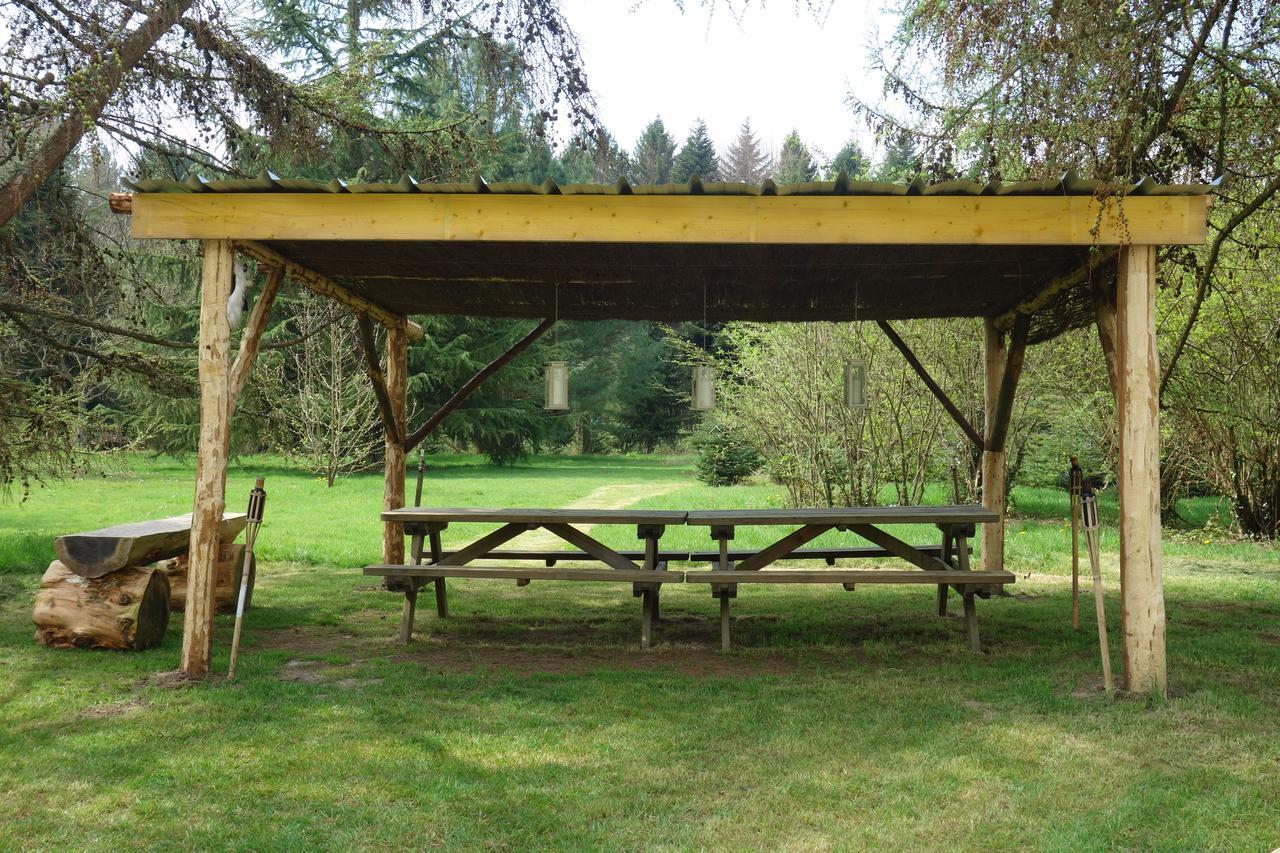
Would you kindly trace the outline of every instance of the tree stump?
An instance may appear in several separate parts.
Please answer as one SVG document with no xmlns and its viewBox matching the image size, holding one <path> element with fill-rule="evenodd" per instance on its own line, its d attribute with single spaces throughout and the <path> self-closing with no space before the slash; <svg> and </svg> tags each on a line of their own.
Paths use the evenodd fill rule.
<svg viewBox="0 0 1280 853">
<path fill-rule="evenodd" d="M 217 613 L 234 613 L 242 575 L 245 567 L 246 548 L 245 544 L 225 544 L 220 546 L 215 576 L 215 605 Z M 170 607 L 172 611 L 180 612 L 185 610 L 187 595 L 187 577 L 189 569 L 189 556 L 183 555 L 155 564 L 167 576 L 170 586 Z M 248 568 L 249 576 L 245 607 L 247 612 L 251 603 L 256 574 L 256 560 L 251 560 Z"/>
<path fill-rule="evenodd" d="M 156 645 L 163 637 L 169 621 L 169 582 L 164 573 L 148 566 L 123 568 L 98 578 L 86 579 L 55 559 L 43 576 L 33 612 L 33 620 L 37 627 L 35 638 L 38 643 L 49 646 L 125 650 L 140 650 Z"/>
</svg>

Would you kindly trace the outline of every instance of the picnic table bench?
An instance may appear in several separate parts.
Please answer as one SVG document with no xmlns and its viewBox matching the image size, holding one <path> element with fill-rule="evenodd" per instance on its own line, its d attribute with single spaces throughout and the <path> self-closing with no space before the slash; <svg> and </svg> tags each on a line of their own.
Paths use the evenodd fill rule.
<svg viewBox="0 0 1280 853">
<path fill-rule="evenodd" d="M 868 507 L 824 509 L 703 511 L 558 509 L 404 508 L 382 512 L 383 522 L 401 524 L 411 540 L 409 563 L 368 565 L 363 573 L 384 578 L 387 589 L 405 594 L 399 640 L 407 643 L 411 637 L 419 588 L 434 584 L 438 616 L 448 617 L 446 578 L 514 579 L 521 587 L 535 580 L 551 580 L 631 583 L 633 595 L 642 598 L 641 647 L 648 648 L 659 613 L 660 588 L 669 583 L 706 583 L 720 603 L 722 649 L 729 650 L 729 603 L 742 583 L 837 583 L 850 590 L 863 583 L 936 584 L 939 615 L 945 615 L 951 588 L 962 597 L 970 648 L 979 649 L 974 597 L 987 597 L 992 588 L 1015 581 L 1011 572 L 970 570 L 968 545 L 977 524 L 998 520 L 996 513 L 979 506 L 934 506 L 930 507 Z M 916 568 L 906 571 L 870 570 L 764 570 L 778 561 L 823 559 L 830 566 L 838 559 L 887 557 L 899 557 Z M 659 543 L 667 527 L 684 524 L 708 527 L 718 549 L 705 551 L 663 549 Z M 792 526 L 798 528 L 762 549 L 730 549 L 736 527 L 749 525 Z M 618 551 L 574 526 L 634 524 L 643 549 Z M 493 523 L 499 527 L 460 549 L 444 550 L 440 534 L 453 522 Z M 573 551 L 502 549 L 503 545 L 524 532 L 543 528 L 574 547 Z M 882 529 L 882 525 L 933 524 L 942 532 L 939 544 L 911 545 Z M 851 532 L 871 542 L 872 546 L 807 548 L 801 546 L 832 529 Z M 672 571 L 666 566 L 673 561 L 713 563 L 710 571 Z M 554 568 L 558 562 L 585 560 L 602 564 L 604 568 Z M 544 562 L 543 568 L 525 565 L 475 566 L 472 561 Z"/>
</svg>

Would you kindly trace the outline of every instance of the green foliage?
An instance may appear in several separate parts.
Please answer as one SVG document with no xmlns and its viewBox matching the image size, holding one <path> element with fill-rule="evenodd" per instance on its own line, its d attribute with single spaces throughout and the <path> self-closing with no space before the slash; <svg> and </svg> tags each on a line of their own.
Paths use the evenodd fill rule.
<svg viewBox="0 0 1280 853">
<path fill-rule="evenodd" d="M 672 172 L 672 180 L 681 183 L 686 182 L 695 175 L 706 181 L 717 181 L 721 180 L 719 161 L 712 141 L 709 135 L 705 121 L 698 119 L 676 157 Z"/>
<path fill-rule="evenodd" d="M 808 149 L 800 138 L 798 132 L 794 130 L 785 137 L 779 156 L 777 172 L 775 178 L 778 183 L 784 184 L 809 182 L 815 180 L 817 173 L 817 168 L 813 161 Z"/>
<path fill-rule="evenodd" d="M 849 140 L 834 157 L 826 171 L 827 180 L 834 180 L 842 170 L 852 179 L 860 179 L 866 177 L 870 168 L 870 160 L 864 153 L 856 140 Z"/>
<path fill-rule="evenodd" d="M 662 120 L 658 116 L 645 129 L 636 144 L 633 154 L 633 178 L 636 182 L 646 184 L 658 184 L 667 183 L 671 181 L 675 144 L 674 140 L 666 130 Z"/>
<path fill-rule="evenodd" d="M 773 164 L 768 154 L 762 147 L 752 128 L 749 117 L 743 121 L 738 134 L 725 153 L 720 165 L 721 176 L 723 180 L 741 182 L 751 184 L 759 184 L 769 175 L 773 168 Z"/>
<path fill-rule="evenodd" d="M 693 438 L 693 447 L 697 453 L 696 472 L 699 481 L 711 486 L 732 486 L 743 482 L 760 468 L 762 460 L 745 433 L 738 429 L 727 426 L 709 418 Z"/>
</svg>

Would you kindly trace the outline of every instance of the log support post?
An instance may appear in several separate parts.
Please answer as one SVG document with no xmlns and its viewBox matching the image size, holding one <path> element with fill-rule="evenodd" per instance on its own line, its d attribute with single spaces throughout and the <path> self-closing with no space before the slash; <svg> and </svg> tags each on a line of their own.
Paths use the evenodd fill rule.
<svg viewBox="0 0 1280 853">
<path fill-rule="evenodd" d="M 1122 607 L 1123 660 L 1126 688 L 1133 693 L 1166 695 L 1165 608 L 1163 595 L 1160 504 L 1158 393 L 1159 373 L 1155 334 L 1156 247 L 1143 245 L 1122 248 L 1118 261 L 1115 325 L 1116 382 L 1119 429 L 1120 564 Z"/>
<path fill-rule="evenodd" d="M 991 443 L 999 393 L 1003 378 L 1006 350 L 1002 333 L 991 318 L 984 321 L 985 340 L 984 353 L 985 381 L 984 389 L 985 437 L 981 473 L 983 506 L 999 514 L 999 521 L 984 523 L 981 528 L 981 549 L 984 571 L 1003 571 L 1003 560 L 1005 529 L 1005 459 L 1003 447 L 996 451 Z"/>
<path fill-rule="evenodd" d="M 405 505 L 406 452 L 403 438 L 406 434 L 407 412 L 407 352 L 408 336 L 407 323 L 387 327 L 385 384 L 395 428 L 388 424 L 384 428 L 385 443 L 384 494 L 384 510 L 400 509 Z M 383 527 L 382 559 L 385 564 L 402 564 L 405 560 L 403 525 L 387 522 Z"/>
<path fill-rule="evenodd" d="M 220 543 L 219 535 L 225 503 L 225 477 L 229 446 L 231 405 L 229 392 L 230 340 L 227 306 L 232 287 L 232 245 L 226 240 L 205 240 L 203 246 L 198 362 L 201 407 L 194 503 L 189 548 L 190 566 L 182 648 L 180 658 L 180 671 L 189 676 L 202 677 L 208 674 L 211 663 L 217 563 Z"/>
</svg>

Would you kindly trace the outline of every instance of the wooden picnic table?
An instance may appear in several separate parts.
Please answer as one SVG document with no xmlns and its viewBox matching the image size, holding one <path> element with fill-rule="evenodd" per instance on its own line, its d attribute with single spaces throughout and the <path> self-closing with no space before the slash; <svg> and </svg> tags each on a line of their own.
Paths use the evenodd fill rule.
<svg viewBox="0 0 1280 853">
<path fill-rule="evenodd" d="M 399 638 L 408 643 L 412 633 L 417 591 L 428 582 L 435 585 L 438 616 L 448 617 L 446 577 L 515 579 L 520 586 L 535 580 L 628 582 L 642 600 L 641 646 L 647 649 L 659 611 L 659 590 L 667 583 L 707 583 L 720 604 L 722 648 L 729 649 L 729 604 L 741 583 L 838 583 L 851 591 L 859 583 L 932 584 L 938 587 L 938 615 L 945 615 L 950 588 L 963 597 L 970 647 L 979 649 L 974 596 L 985 597 L 992 587 L 1014 582 L 1013 574 L 1001 571 L 976 572 L 969 567 L 969 544 L 977 524 L 999 520 L 997 513 L 980 506 L 934 506 L 700 511 L 503 508 L 404 508 L 382 512 L 383 522 L 401 524 L 412 542 L 408 564 L 366 566 L 365 574 L 384 577 L 388 589 L 406 595 Z M 822 559 L 832 566 L 837 558 L 898 557 L 914 567 L 912 571 L 763 571 L 778 561 Z M 659 541 L 669 525 L 708 526 L 717 551 L 662 550 Z M 614 550 L 574 525 L 635 525 L 643 550 Z M 797 528 L 764 548 L 730 549 L 736 527 L 747 526 L 789 526 Z M 577 550 L 501 549 L 503 545 L 526 531 L 544 528 Z M 456 550 L 443 549 L 440 534 L 451 523 L 490 523 L 498 527 Z M 912 545 L 883 529 L 885 525 L 930 524 L 942 531 L 940 544 Z M 806 548 L 801 546 L 831 530 L 851 532 L 871 542 L 873 546 Z M 712 571 L 669 571 L 669 561 L 712 562 Z M 546 567 L 470 565 L 479 560 L 543 561 Z M 553 568 L 558 561 L 585 560 L 601 563 L 605 568 Z"/>
<path fill-rule="evenodd" d="M 990 585 L 1014 582 L 1012 574 L 1005 572 L 974 572 L 970 569 L 968 540 L 974 536 L 977 524 L 999 520 L 997 512 L 978 505 L 695 511 L 688 514 L 686 525 L 710 527 L 710 535 L 720 546 L 711 572 L 687 572 L 685 582 L 711 584 L 712 595 L 720 600 L 721 648 L 730 650 L 730 600 L 736 597 L 738 583 L 839 583 L 849 591 L 859 583 L 936 584 L 938 614 L 945 617 L 949 592 L 953 587 L 962 596 L 970 647 L 980 650 L 974 596 L 986 596 Z M 897 572 L 877 571 L 767 572 L 761 570 L 777 561 L 795 557 L 801 546 L 831 530 L 849 531 L 874 544 L 875 549 L 859 549 L 861 553 L 847 552 L 841 556 L 895 556 L 916 567 L 919 571 Z M 736 555 L 728 548 L 738 526 L 792 526 L 797 528 L 763 548 Z M 941 542 L 937 549 L 912 545 L 883 529 L 887 525 L 933 524 L 941 531 Z"/>
<path fill-rule="evenodd" d="M 683 581 L 683 573 L 666 571 L 659 542 L 667 526 L 683 524 L 687 515 L 684 511 L 508 508 L 410 508 L 384 511 L 382 521 L 402 524 L 411 541 L 409 567 L 383 566 L 366 568 L 366 573 L 386 577 L 388 588 L 403 591 L 406 597 L 400 631 L 401 640 L 407 643 L 411 635 L 418 587 L 429 581 L 435 586 L 438 617 L 448 617 L 446 582 L 447 577 L 514 578 L 522 585 L 534 580 L 558 580 L 632 583 L 632 594 L 642 598 L 641 646 L 649 647 L 653 624 L 657 619 L 661 584 Z M 537 529 L 548 531 L 579 550 L 569 558 L 578 556 L 604 564 L 605 569 L 536 569 L 521 567 L 469 567 L 473 560 L 534 558 L 555 561 L 554 552 L 502 552 L 499 547 L 522 533 Z M 572 525 L 577 525 L 634 524 L 645 548 L 640 553 L 622 553 Z M 446 553 L 441 545 L 440 533 L 452 523 L 488 522 L 502 525 L 458 550 Z M 429 550 L 429 563 L 423 566 L 424 540 Z"/>
</svg>

